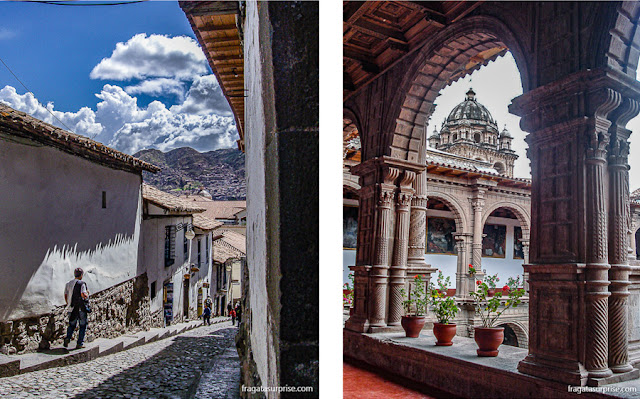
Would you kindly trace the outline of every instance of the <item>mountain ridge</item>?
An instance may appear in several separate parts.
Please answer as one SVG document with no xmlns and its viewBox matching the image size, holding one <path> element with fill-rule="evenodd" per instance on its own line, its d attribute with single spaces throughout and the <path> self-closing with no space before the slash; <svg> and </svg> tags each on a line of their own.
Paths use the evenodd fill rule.
<svg viewBox="0 0 640 399">
<path fill-rule="evenodd" d="M 200 152 L 190 147 L 181 147 L 165 152 L 155 149 L 148 149 L 139 151 L 132 156 L 162 168 L 155 174 L 143 171 L 143 181 L 162 190 L 177 193 L 196 193 L 202 188 L 207 189 L 214 200 L 246 200 L 246 187 L 244 157 L 244 153 L 234 148 L 221 149 L 205 152 Z"/>
</svg>

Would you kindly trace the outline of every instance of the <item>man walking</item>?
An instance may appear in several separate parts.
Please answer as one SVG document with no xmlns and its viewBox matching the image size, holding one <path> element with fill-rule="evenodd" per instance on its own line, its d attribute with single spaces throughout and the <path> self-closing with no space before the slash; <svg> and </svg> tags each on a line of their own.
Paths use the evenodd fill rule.
<svg viewBox="0 0 640 399">
<path fill-rule="evenodd" d="M 241 308 L 240 301 L 236 306 L 236 310 L 235 308 L 236 314 L 236 318 L 239 326 L 241 322 L 242 310 L 242 306 Z"/>
<path fill-rule="evenodd" d="M 86 282 L 82 281 L 83 271 L 81 268 L 76 268 L 74 272 L 75 278 L 66 284 L 64 296 L 69 314 L 69 326 L 67 330 L 67 335 L 64 341 L 64 347 L 66 348 L 71 340 L 74 331 L 79 320 L 80 326 L 76 349 L 83 348 L 83 343 L 87 325 L 87 312 L 83 301 L 89 298 L 89 292 L 87 288 Z"/>
</svg>

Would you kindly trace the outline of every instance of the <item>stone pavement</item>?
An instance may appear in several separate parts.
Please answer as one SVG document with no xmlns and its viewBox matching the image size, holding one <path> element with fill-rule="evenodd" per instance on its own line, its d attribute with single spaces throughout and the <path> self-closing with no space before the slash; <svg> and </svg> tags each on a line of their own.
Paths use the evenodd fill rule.
<svg viewBox="0 0 640 399">
<path fill-rule="evenodd" d="M 33 372 L 0 379 L 0 393 L 2 398 L 42 398 L 46 399 L 71 398 L 190 398 L 198 392 L 199 398 L 220 396 L 203 396 L 210 392 L 214 393 L 225 392 L 232 389 L 238 391 L 239 375 L 239 365 L 235 354 L 235 368 L 234 361 L 236 327 L 229 322 L 200 327 L 166 339 L 161 340 L 103 357 L 84 363 Z M 231 373 L 227 378 L 216 373 Z"/>
</svg>

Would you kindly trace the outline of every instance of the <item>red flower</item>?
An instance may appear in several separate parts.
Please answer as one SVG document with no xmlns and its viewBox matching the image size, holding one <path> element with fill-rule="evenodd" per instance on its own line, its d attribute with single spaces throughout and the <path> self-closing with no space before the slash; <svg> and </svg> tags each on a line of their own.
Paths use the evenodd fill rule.
<svg viewBox="0 0 640 399">
<path fill-rule="evenodd" d="M 469 264 L 469 268 L 473 268 L 473 265 L 471 264 Z"/>
<path fill-rule="evenodd" d="M 476 285 L 480 285 L 481 281 L 477 280 L 479 281 L 476 281 Z"/>
<path fill-rule="evenodd" d="M 501 289 L 504 291 L 508 291 L 509 290 L 509 286 L 507 285 L 506 285 Z"/>
<path fill-rule="evenodd" d="M 419 277 L 419 275 L 415 275 L 414 278 L 414 279 L 418 279 Z"/>
</svg>

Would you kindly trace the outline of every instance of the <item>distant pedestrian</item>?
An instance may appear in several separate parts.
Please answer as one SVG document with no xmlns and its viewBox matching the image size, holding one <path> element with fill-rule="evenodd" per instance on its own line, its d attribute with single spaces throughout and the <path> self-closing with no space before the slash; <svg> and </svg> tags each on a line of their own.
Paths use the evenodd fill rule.
<svg viewBox="0 0 640 399">
<path fill-rule="evenodd" d="M 74 272 L 75 278 L 66 284 L 64 295 L 68 314 L 69 312 L 69 326 L 67 330 L 67 334 L 63 346 L 66 348 L 70 342 L 74 331 L 79 320 L 79 332 L 77 342 L 76 349 L 82 348 L 88 322 L 87 317 L 87 311 L 84 300 L 88 299 L 89 295 L 86 282 L 82 281 L 84 271 L 80 268 L 76 268 Z"/>
<path fill-rule="evenodd" d="M 241 322 L 242 309 L 240 304 L 239 302 L 236 306 L 235 313 L 236 311 L 236 318 L 239 326 Z"/>
<path fill-rule="evenodd" d="M 234 309 L 232 308 L 229 313 L 232 319 L 232 325 L 235 325 L 236 315 L 236 313 Z"/>
<path fill-rule="evenodd" d="M 205 301 L 204 303 L 205 307 L 208 307 L 211 311 L 213 305 L 212 300 L 210 296 L 208 296 Z"/>
<path fill-rule="evenodd" d="M 211 310 L 210 308 L 205 306 L 202 316 L 203 318 L 203 326 L 205 322 L 208 325 L 210 325 Z"/>
<path fill-rule="evenodd" d="M 228 303 L 227 308 L 227 315 L 231 316 L 229 315 L 231 315 L 231 310 L 232 312 L 233 308 L 231 304 L 232 303 Z"/>
</svg>

